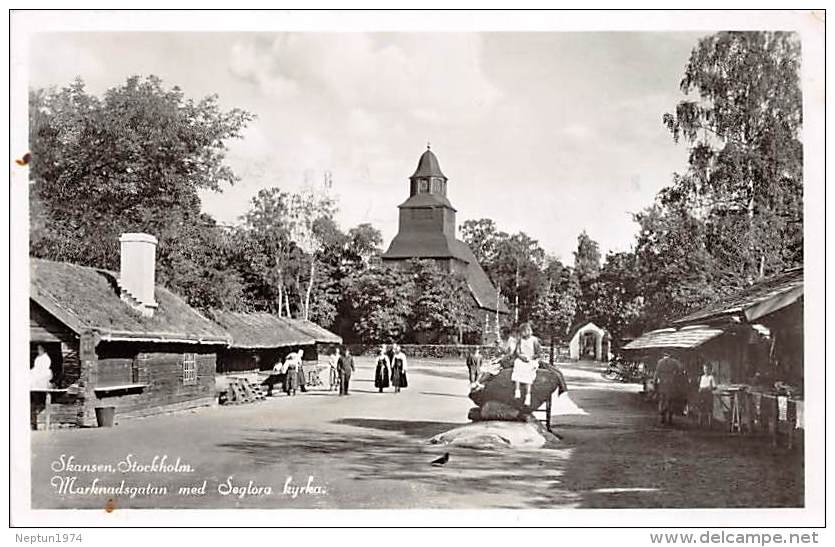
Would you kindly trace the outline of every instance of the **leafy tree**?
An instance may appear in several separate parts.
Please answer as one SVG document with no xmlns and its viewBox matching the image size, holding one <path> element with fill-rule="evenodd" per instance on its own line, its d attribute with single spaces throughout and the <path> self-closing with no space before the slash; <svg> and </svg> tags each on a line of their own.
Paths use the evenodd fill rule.
<svg viewBox="0 0 835 547">
<path fill-rule="evenodd" d="M 609 331 L 614 345 L 618 345 L 621 339 L 635 327 L 643 311 L 644 299 L 642 288 L 642 277 L 639 271 L 637 257 L 634 252 L 609 253 L 598 276 L 590 285 L 586 299 L 588 310 L 587 318 Z"/>
<path fill-rule="evenodd" d="M 500 232 L 492 219 L 486 219 L 482 218 L 477 220 L 467 220 L 460 226 L 461 236 L 462 240 L 469 246 L 476 258 L 482 266 L 492 264 L 496 261 L 499 243 L 509 237 L 504 232 Z"/>
<path fill-rule="evenodd" d="M 598 244 L 583 230 L 578 237 L 578 244 L 577 249 L 574 253 L 574 271 L 581 285 L 586 286 L 598 276 L 600 269 L 601 256 Z"/>
<path fill-rule="evenodd" d="M 309 263 L 308 279 L 303 302 L 301 306 L 303 319 L 309 319 L 311 295 L 313 290 L 315 277 L 315 268 L 321 252 L 325 246 L 325 239 L 334 235 L 334 228 L 333 217 L 336 211 L 335 201 L 325 192 L 318 192 L 308 189 L 291 196 L 288 219 L 292 239 L 296 246 L 304 252 Z M 296 283 L 299 288 L 302 284 Z"/>
<path fill-rule="evenodd" d="M 532 313 L 532 319 L 536 325 L 539 332 L 550 339 L 551 353 L 551 360 L 553 363 L 554 349 L 558 341 L 564 341 L 567 334 L 575 319 L 580 293 L 578 281 L 571 269 L 565 266 L 558 259 L 550 259 L 543 275 L 544 283 L 537 296 Z"/>
<path fill-rule="evenodd" d="M 479 331 L 480 327 L 477 320 L 475 303 L 463 276 L 442 271 L 433 260 L 415 260 L 409 262 L 408 271 L 413 275 L 415 293 L 413 297 L 414 304 L 409 322 L 413 339 L 423 342 L 446 342 L 454 338 L 461 344 L 464 335 Z"/>
<path fill-rule="evenodd" d="M 278 314 L 290 316 L 288 282 L 293 255 L 294 246 L 289 218 L 291 195 L 274 187 L 259 190 L 258 194 L 251 199 L 249 211 L 242 217 L 243 226 L 238 236 L 239 242 L 244 253 L 242 257 L 249 291 L 253 300 L 261 302 L 265 309 Z"/>
<path fill-rule="evenodd" d="M 352 274 L 346 281 L 345 287 L 348 304 L 351 308 L 356 319 L 353 325 L 353 334 L 365 343 L 380 343 L 400 340 L 407 334 L 409 318 L 412 312 L 414 289 L 413 275 L 401 269 L 381 266 Z"/>
<path fill-rule="evenodd" d="M 735 279 L 737 285 L 744 286 L 768 274 L 802 262 L 803 185 L 802 178 L 802 144 L 799 137 L 802 124 L 802 96 L 799 79 L 800 59 L 800 42 L 796 34 L 787 32 L 721 32 L 700 40 L 692 52 L 681 83 L 682 92 L 698 98 L 681 101 L 673 114 L 666 113 L 662 119 L 677 143 L 681 138 L 690 145 L 689 170 L 675 177 L 673 185 L 661 194 L 664 204 L 683 203 L 708 224 L 711 232 L 710 252 L 727 263 L 723 269 Z"/>
<path fill-rule="evenodd" d="M 382 252 L 381 248 L 383 241 L 381 232 L 368 223 L 362 223 L 349 230 L 347 235 L 348 241 L 345 256 L 346 261 L 355 265 L 361 265 L 364 267 L 368 267 L 377 261 Z"/>
<path fill-rule="evenodd" d="M 240 109 L 222 111 L 215 95 L 197 101 L 187 98 L 178 87 L 164 88 L 160 79 L 152 76 L 145 79 L 131 77 L 122 85 L 109 89 L 101 98 L 88 94 L 81 79 L 62 89 L 43 89 L 30 91 L 29 106 L 31 165 L 31 198 L 30 253 L 35 256 L 116 270 L 119 263 L 119 234 L 143 230 L 159 237 L 160 279 L 172 288 L 184 292 L 193 306 L 206 307 L 223 303 L 239 292 L 237 279 L 228 276 L 223 265 L 218 262 L 216 227 L 200 210 L 199 189 L 219 190 L 224 183 L 234 184 L 238 179 L 224 161 L 227 140 L 240 137 L 243 129 L 254 116 Z M 194 279 L 197 271 L 216 282 L 200 289 Z"/>
<path fill-rule="evenodd" d="M 529 318 L 536 298 L 545 257 L 545 253 L 537 241 L 531 238 L 523 232 L 498 239 L 496 246 L 496 258 L 487 268 L 491 278 L 500 285 L 503 294 L 509 295 L 512 299 L 513 317 L 515 324 Z"/>
</svg>

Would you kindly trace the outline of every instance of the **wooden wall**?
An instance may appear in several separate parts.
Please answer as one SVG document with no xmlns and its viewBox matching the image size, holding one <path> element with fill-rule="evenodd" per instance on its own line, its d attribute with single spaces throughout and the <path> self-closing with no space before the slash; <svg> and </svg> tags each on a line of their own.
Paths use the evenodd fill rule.
<svg viewBox="0 0 835 547">
<path fill-rule="evenodd" d="M 186 344 L 158 344 L 119 342 L 101 342 L 97 349 L 98 360 L 95 365 L 94 386 L 99 387 L 127 384 L 146 384 L 147 387 L 115 392 L 97 392 L 95 406 L 116 406 L 116 419 L 150 415 L 175 410 L 209 405 L 215 403 L 215 372 L 218 347 Z M 191 385 L 185 385 L 183 377 L 183 360 L 186 353 L 196 353 L 196 381 Z"/>
</svg>

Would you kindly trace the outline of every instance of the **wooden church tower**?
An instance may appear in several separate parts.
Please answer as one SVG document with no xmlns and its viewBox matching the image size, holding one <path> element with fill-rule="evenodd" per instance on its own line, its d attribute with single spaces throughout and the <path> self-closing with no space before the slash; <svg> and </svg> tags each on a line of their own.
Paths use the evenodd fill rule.
<svg viewBox="0 0 835 547">
<path fill-rule="evenodd" d="M 464 274 L 471 293 L 478 307 L 484 311 L 503 314 L 509 311 L 498 296 L 496 289 L 467 245 L 456 238 L 456 211 L 447 197 L 448 180 L 441 170 L 436 156 L 427 145 L 427 149 L 420 157 L 417 168 L 410 178 L 409 198 L 399 206 L 399 231 L 382 257 L 383 262 L 390 264 L 402 263 L 412 259 L 434 259 L 442 270 Z"/>
</svg>

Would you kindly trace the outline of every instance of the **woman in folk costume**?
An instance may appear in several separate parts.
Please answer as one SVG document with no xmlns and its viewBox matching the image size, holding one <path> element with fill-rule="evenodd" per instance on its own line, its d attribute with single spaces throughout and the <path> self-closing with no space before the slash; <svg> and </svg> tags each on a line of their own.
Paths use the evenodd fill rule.
<svg viewBox="0 0 835 547">
<path fill-rule="evenodd" d="M 538 359 L 541 352 L 541 344 L 538 338 L 533 336 L 531 327 L 529 323 L 523 323 L 519 330 L 520 337 L 517 343 L 516 350 L 516 357 L 513 362 L 513 368 L 511 379 L 515 385 L 515 389 L 514 398 L 521 398 L 521 386 L 525 385 L 525 398 L 524 403 L 527 407 L 531 405 L 531 389 L 536 377 L 536 372 L 539 365 Z"/>
<path fill-rule="evenodd" d="M 382 393 L 384 389 L 389 387 L 389 369 L 391 365 L 389 358 L 386 353 L 386 347 L 384 343 L 381 347 L 379 354 L 376 359 L 375 382 L 375 387 Z"/>
<path fill-rule="evenodd" d="M 298 384 L 299 359 L 298 353 L 292 351 L 286 358 L 284 362 L 283 369 L 285 376 L 285 392 L 289 395 L 295 395 L 298 388 Z"/>
<path fill-rule="evenodd" d="M 407 368 L 407 363 L 406 356 L 398 346 L 395 346 L 395 351 L 394 358 L 391 364 L 391 380 L 396 392 L 400 392 L 401 388 L 408 387 L 406 372 Z"/>
<path fill-rule="evenodd" d="M 303 356 L 304 350 L 300 349 L 297 353 L 297 361 L 298 379 L 298 383 L 300 391 L 305 392 L 307 391 L 306 386 L 306 377 L 303 364 Z"/>
</svg>

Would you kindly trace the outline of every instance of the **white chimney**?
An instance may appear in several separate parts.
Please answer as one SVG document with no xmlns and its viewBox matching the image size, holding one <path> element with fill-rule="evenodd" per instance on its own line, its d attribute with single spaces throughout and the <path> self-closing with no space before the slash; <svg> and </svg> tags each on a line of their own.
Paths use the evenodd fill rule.
<svg viewBox="0 0 835 547">
<path fill-rule="evenodd" d="M 122 299 L 147 317 L 151 317 L 158 305 L 154 298 L 155 280 L 155 252 L 157 244 L 157 239 L 149 234 L 139 233 L 123 233 L 119 239 L 121 248 L 121 259 L 120 276 L 118 282 Z"/>
</svg>

